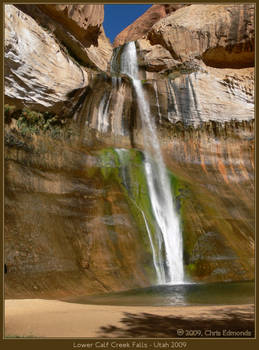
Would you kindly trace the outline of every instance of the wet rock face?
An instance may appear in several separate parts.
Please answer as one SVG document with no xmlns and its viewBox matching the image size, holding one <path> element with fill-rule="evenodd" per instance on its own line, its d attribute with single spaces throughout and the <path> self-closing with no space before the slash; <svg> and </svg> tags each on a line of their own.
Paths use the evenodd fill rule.
<svg viewBox="0 0 259 350">
<path fill-rule="evenodd" d="M 8 270 L 6 277 L 6 296 L 11 298 L 28 297 L 57 297 L 89 294 L 128 289 L 150 285 L 151 254 L 140 230 L 132 215 L 123 187 L 115 180 L 115 176 L 109 176 L 109 171 L 118 172 L 116 166 L 107 159 L 94 152 L 90 152 L 75 140 L 60 142 L 42 135 L 35 138 L 29 137 L 25 139 L 30 148 L 25 150 L 13 143 L 5 148 L 6 169 L 5 174 L 6 197 L 5 220 L 5 260 Z M 18 135 L 9 130 L 13 137 L 19 139 Z"/>
<path fill-rule="evenodd" d="M 206 5 L 193 5 L 182 8 L 157 22 L 151 29 L 147 35 L 148 39 L 152 45 L 159 44 L 166 48 L 171 54 L 174 59 L 183 62 L 190 59 L 197 58 L 201 58 L 206 65 L 221 68 L 242 68 L 254 66 L 254 4 Z"/>
<path fill-rule="evenodd" d="M 254 117 L 254 88 L 253 79 L 254 69 L 252 68 L 233 71 L 225 69 L 221 70 L 213 68 L 201 67 L 196 71 L 189 74 L 182 74 L 176 71 L 169 74 L 168 79 L 162 79 L 149 84 L 153 86 L 153 93 L 149 94 L 154 115 L 158 115 L 157 119 L 161 118 L 161 123 L 168 120 L 172 125 L 180 121 L 186 125 L 191 125 L 198 127 L 207 122 L 212 121 L 223 123 L 233 120 L 252 120 Z M 146 87 L 149 88 L 147 81 Z"/>
<path fill-rule="evenodd" d="M 6 130 L 6 137 L 9 136 L 5 149 L 5 259 L 8 269 L 5 279 L 6 297 L 60 297 L 98 293 L 142 287 L 152 284 L 152 276 L 149 269 L 152 264 L 149 246 L 145 240 L 146 234 L 138 211 L 134 211 L 129 196 L 134 191 L 148 201 L 140 178 L 136 175 L 140 166 L 141 157 L 132 162 L 132 187 L 127 192 L 119 179 L 120 170 L 114 159 L 110 157 L 111 149 L 105 150 L 100 149 L 112 145 L 111 139 L 102 142 L 80 127 L 71 140 L 56 141 L 45 135 L 23 137 L 11 127 Z M 188 129 L 183 126 L 159 127 L 159 137 L 167 167 L 173 171 L 174 177 L 173 186 L 178 210 L 181 217 L 184 246 L 184 260 L 186 275 L 197 281 L 242 280 L 252 279 L 254 266 L 254 237 L 253 233 L 254 219 L 254 209 L 251 197 L 254 190 L 253 174 L 254 168 L 253 123 L 240 123 L 225 125 L 204 123 L 203 129 Z M 82 134 L 89 143 L 83 142 Z"/>
<path fill-rule="evenodd" d="M 179 126 L 178 130 L 171 131 L 166 142 L 165 131 L 161 136 L 163 153 L 167 164 L 181 180 L 185 179 L 185 184 L 177 197 L 180 203 L 183 228 L 185 262 L 193 279 L 209 281 L 218 280 L 253 279 L 254 273 L 254 222 L 255 216 L 253 196 L 254 190 L 254 130 L 253 121 L 247 122 L 226 122 L 224 126 L 219 124 L 204 124 L 201 129 L 189 131 Z"/>
<path fill-rule="evenodd" d="M 165 129 L 178 123 L 196 128 L 202 127 L 204 123 L 214 122 L 222 124 L 233 121 L 249 121 L 254 119 L 254 68 L 235 70 L 226 69 L 222 70 L 202 65 L 182 68 L 174 71 L 164 77 L 160 76 L 159 79 L 143 79 L 142 82 L 146 98 L 149 103 L 152 117 L 155 119 L 157 126 Z M 130 79 L 123 76 L 116 78 L 112 78 L 108 75 L 97 76 L 90 89 L 83 104 L 76 117 L 78 122 L 95 130 L 97 139 L 101 142 L 107 137 L 111 139 L 111 143 L 114 144 L 113 135 L 125 137 L 123 144 L 133 145 L 137 144 L 142 145 L 141 136 L 142 127 L 134 92 Z M 119 147 L 121 139 L 116 146 Z"/>
<path fill-rule="evenodd" d="M 130 25 L 117 35 L 114 41 L 114 47 L 117 47 L 125 43 L 130 41 L 134 41 L 144 36 L 151 28 L 156 22 L 173 12 L 184 6 L 189 6 L 184 4 L 168 4 L 164 5 L 156 4 L 151 6 L 146 12 Z"/>
</svg>

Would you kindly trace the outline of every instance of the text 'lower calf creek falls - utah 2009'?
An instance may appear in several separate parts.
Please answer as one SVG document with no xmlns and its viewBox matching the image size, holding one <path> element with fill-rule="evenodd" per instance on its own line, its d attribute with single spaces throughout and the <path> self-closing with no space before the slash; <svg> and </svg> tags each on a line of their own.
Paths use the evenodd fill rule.
<svg viewBox="0 0 259 350">
<path fill-rule="evenodd" d="M 5 198 L 4 209 L 4 279 L 7 316 L 13 302 L 22 299 L 57 300 L 86 305 L 169 306 L 226 305 L 251 306 L 254 302 L 255 239 L 254 176 L 254 68 L 255 4 L 228 3 L 222 4 L 151 4 L 136 20 L 117 35 L 113 43 L 107 36 L 108 16 L 110 4 L 5 4 L 4 113 Z M 139 336 L 152 337 L 148 332 Z M 235 329 L 246 330 L 237 324 Z"/>
</svg>

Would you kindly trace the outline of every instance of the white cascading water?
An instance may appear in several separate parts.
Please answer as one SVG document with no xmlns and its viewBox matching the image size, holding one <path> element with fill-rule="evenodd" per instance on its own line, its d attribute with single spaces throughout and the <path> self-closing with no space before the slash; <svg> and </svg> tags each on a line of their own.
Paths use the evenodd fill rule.
<svg viewBox="0 0 259 350">
<path fill-rule="evenodd" d="M 99 106 L 98 113 L 97 127 L 98 131 L 103 133 L 108 131 L 109 123 L 108 115 L 108 111 L 110 103 L 111 97 L 112 96 L 110 92 L 110 94 L 107 101 L 107 94 L 105 93 L 102 98 Z M 106 106 L 105 104 L 106 102 Z"/>
<path fill-rule="evenodd" d="M 142 87 L 142 83 L 138 78 L 138 72 L 137 55 L 135 42 L 129 42 L 124 46 L 120 61 L 120 69 L 121 73 L 127 74 L 131 79 L 136 92 L 139 111 L 141 116 L 145 150 L 145 159 L 144 163 L 149 192 L 153 213 L 162 235 L 164 243 L 165 251 L 166 265 L 167 269 L 164 283 L 170 283 L 175 284 L 184 282 L 183 255 L 182 238 L 179 218 L 175 209 L 172 196 L 170 183 L 162 156 L 154 122 L 152 122 L 149 105 L 145 98 L 144 91 Z"/>
<path fill-rule="evenodd" d="M 159 284 L 163 284 L 166 280 L 164 268 L 163 261 L 161 253 L 161 247 L 162 243 L 160 239 L 160 235 L 158 238 L 157 236 L 158 244 L 158 249 L 155 248 L 155 243 L 150 230 L 144 211 L 139 207 L 137 203 L 133 200 L 134 205 L 136 206 L 141 213 L 144 221 L 150 244 L 152 253 L 153 264 L 156 272 L 157 282 Z M 128 160 L 126 159 L 126 155 L 128 151 L 124 149 L 115 149 L 115 150 L 118 155 L 120 162 L 120 164 L 122 179 L 124 185 L 127 189 L 131 186 L 128 183 L 126 173 L 126 167 Z"/>
<path fill-rule="evenodd" d="M 158 112 L 159 120 L 160 124 L 162 120 L 162 116 L 161 114 L 159 102 L 158 98 L 158 94 L 157 85 L 156 81 L 154 81 L 154 87 L 156 99 L 156 105 Z"/>
<path fill-rule="evenodd" d="M 108 131 L 109 127 L 109 112 L 110 104 L 113 93 L 113 91 L 118 89 L 120 86 L 121 82 L 121 78 L 119 77 L 112 77 L 112 89 L 109 94 L 109 96 L 107 96 L 108 92 L 105 92 L 99 104 L 97 118 L 97 130 L 101 133 L 105 133 Z M 111 66 L 111 73 L 115 73 L 113 69 L 113 65 L 116 65 L 116 61 L 118 53 L 117 51 L 112 57 Z M 119 104 L 119 107 L 117 104 L 116 109 L 120 108 L 121 110 L 123 107 L 123 105 Z"/>
</svg>

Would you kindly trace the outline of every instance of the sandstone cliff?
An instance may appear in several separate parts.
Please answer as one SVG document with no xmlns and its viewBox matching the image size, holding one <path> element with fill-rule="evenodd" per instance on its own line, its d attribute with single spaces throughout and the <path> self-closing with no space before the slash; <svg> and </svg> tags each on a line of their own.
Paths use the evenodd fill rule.
<svg viewBox="0 0 259 350">
<path fill-rule="evenodd" d="M 154 275 L 151 268 L 151 255 L 144 223 L 132 200 L 144 202 L 150 217 L 147 188 L 143 174 L 143 137 L 141 121 L 131 80 L 120 72 L 120 58 L 123 47 L 117 47 L 110 63 L 111 47 L 102 29 L 102 13 L 101 4 L 96 10 L 84 9 L 89 5 L 58 5 L 50 9 L 47 5 L 19 5 L 19 10 L 11 5 L 6 5 L 6 59 L 5 78 L 7 102 L 12 106 L 6 106 L 5 149 L 5 261 L 9 267 L 5 286 L 7 297 L 56 297 L 129 289 L 154 283 Z M 192 280 L 205 281 L 250 280 L 254 278 L 254 99 L 254 8 L 252 4 L 200 5 L 185 6 L 170 14 L 162 11 L 160 5 L 154 5 L 148 13 L 117 38 L 124 41 L 135 39 L 143 88 L 156 124 L 161 148 L 171 180 L 182 224 L 185 272 Z M 128 148 L 127 181 L 130 185 L 128 190 L 123 184 L 120 163 L 115 148 Z M 73 114 L 73 120 L 64 124 L 49 112 L 60 113 L 63 108 Z M 43 114 L 27 110 L 14 112 L 25 105 L 44 111 Z M 153 10 L 158 11 L 158 21 L 152 19 Z M 138 25 L 144 22 L 146 26 L 142 33 Z M 33 49 L 29 44 L 33 39 L 38 49 Z M 71 48 L 73 58 L 63 47 Z M 90 33 L 93 33 L 94 42 L 90 43 Z M 49 29 L 43 31 L 44 22 Z"/>
<path fill-rule="evenodd" d="M 182 62 L 195 58 L 199 58 L 203 60 L 205 64 L 215 67 L 224 68 L 242 68 L 254 66 L 254 4 L 236 4 L 216 5 L 212 4 L 204 5 L 199 4 L 193 5 L 182 8 L 162 19 L 154 25 L 148 33 L 147 37 L 151 44 L 160 44 L 167 49 L 175 60 Z"/>
<path fill-rule="evenodd" d="M 89 6 L 81 5 L 49 5 L 39 5 L 40 9 L 54 19 L 59 23 L 63 25 L 66 29 L 86 46 L 90 46 L 97 43 L 100 31 L 104 18 L 104 10 L 103 5 L 87 5 Z"/>
<path fill-rule="evenodd" d="M 53 33 L 61 45 L 64 45 L 68 52 L 67 53 L 76 59 L 78 63 L 86 67 L 99 70 L 107 70 L 107 64 L 110 60 L 112 52 L 112 47 L 107 37 L 105 36 L 102 24 L 104 17 L 103 5 L 54 5 L 17 5 L 17 7 L 35 19 L 39 25 L 45 28 L 51 33 Z"/>
<path fill-rule="evenodd" d="M 154 24 L 171 13 L 186 5 L 182 4 L 166 4 L 164 5 L 156 4 L 151 6 L 143 15 L 138 18 L 131 24 L 120 33 L 116 37 L 113 44 L 115 48 L 127 42 L 132 41 L 139 39 L 145 35 L 151 28 Z"/>
<path fill-rule="evenodd" d="M 63 104 L 67 99 L 67 95 L 72 89 L 81 88 L 88 84 L 88 75 L 84 70 L 64 53 L 56 42 L 54 38 L 41 28 L 37 24 L 33 19 L 11 5 L 7 5 L 5 9 L 5 88 L 6 102 L 15 104 L 18 108 L 28 104 L 32 108 L 49 110 L 56 112 L 61 109 Z M 48 56 L 48 61 L 45 60 Z"/>
<path fill-rule="evenodd" d="M 6 103 L 15 104 L 18 109 L 27 106 L 33 109 L 44 111 L 52 111 L 60 114 L 65 113 L 70 114 L 76 101 L 71 100 L 70 93 L 75 90 L 86 87 L 96 71 L 101 69 L 105 70 L 111 55 L 111 46 L 103 31 L 102 25 L 103 17 L 103 5 L 98 5 L 96 12 L 90 7 L 87 13 L 88 6 L 70 6 L 65 8 L 53 5 L 40 5 L 40 9 L 35 5 L 18 5 L 24 12 L 11 5 L 5 5 L 5 89 Z M 87 24 L 83 23 L 83 17 Z M 45 12 L 50 14 L 45 16 Z M 37 19 L 37 23 L 33 18 Z"/>
</svg>

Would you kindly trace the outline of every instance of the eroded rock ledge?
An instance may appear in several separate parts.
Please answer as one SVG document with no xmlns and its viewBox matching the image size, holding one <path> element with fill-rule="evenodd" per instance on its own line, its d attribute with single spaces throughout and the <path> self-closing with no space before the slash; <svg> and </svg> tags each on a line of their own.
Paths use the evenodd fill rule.
<svg viewBox="0 0 259 350">
<path fill-rule="evenodd" d="M 106 70 L 112 51 L 111 46 L 103 31 L 102 25 L 103 15 L 103 5 L 97 5 L 101 7 L 98 17 L 94 11 L 95 5 L 83 5 L 83 7 L 72 5 L 67 9 L 57 8 L 53 5 L 46 5 L 47 9 L 42 5 L 17 5 L 21 10 L 12 5 L 5 5 L 5 89 L 6 103 L 15 105 L 18 109 L 25 106 L 41 111 L 49 111 L 61 114 L 71 114 L 80 96 L 74 92 L 87 86 L 97 71 Z M 83 17 L 87 25 L 82 22 Z M 54 13 L 50 12 L 53 6 Z M 48 14 L 42 11 L 43 7 Z M 95 27 L 95 35 L 92 35 Z M 86 47 L 84 40 L 88 42 Z M 89 42 L 92 36 L 93 41 Z"/>
<path fill-rule="evenodd" d="M 182 8 L 162 19 L 154 25 L 148 33 L 147 38 L 152 45 L 160 44 L 168 50 L 176 61 L 184 61 L 195 58 L 201 58 L 206 65 L 221 68 L 244 68 L 254 66 L 254 40 L 255 36 L 254 23 L 254 4 L 234 4 L 218 5 L 210 4 L 206 5 L 202 4 L 193 5 Z"/>
</svg>

